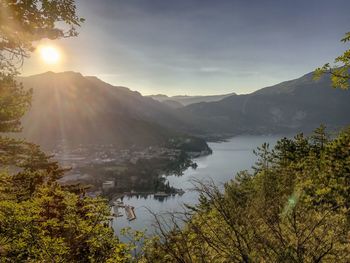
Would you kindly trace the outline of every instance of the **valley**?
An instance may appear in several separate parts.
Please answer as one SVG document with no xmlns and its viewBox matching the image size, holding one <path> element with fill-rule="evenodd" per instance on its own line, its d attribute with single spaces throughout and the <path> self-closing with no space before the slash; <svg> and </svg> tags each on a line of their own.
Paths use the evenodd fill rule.
<svg viewBox="0 0 350 263">
<path fill-rule="evenodd" d="M 38 75 L 19 79 L 26 89 L 33 89 L 33 101 L 31 109 L 23 118 L 24 130 L 19 136 L 39 144 L 61 164 L 72 169 L 61 180 L 61 184 L 82 184 L 89 185 L 89 195 L 103 195 L 111 199 L 135 193 L 152 194 L 159 192 L 170 195 L 179 193 L 182 189 L 169 185 L 164 175 L 181 174 L 188 168 L 197 166 L 192 158 L 212 154 L 206 141 L 226 141 L 233 137 L 243 135 L 264 135 L 289 134 L 297 132 L 310 132 L 323 122 L 330 130 L 336 130 L 350 123 L 347 113 L 350 109 L 350 92 L 331 89 L 329 76 L 325 76 L 315 82 L 312 72 L 300 78 L 285 82 L 244 95 L 231 94 L 212 96 L 179 96 L 169 97 L 161 95 L 148 97 L 124 87 L 113 86 L 94 77 L 87 77 L 75 72 L 58 73 L 48 72 Z M 182 99 L 182 107 L 172 107 L 163 102 L 169 99 Z"/>
<path fill-rule="evenodd" d="M 237 1 L 182 0 L 176 1 L 154 0 L 113 1 L 43 0 L 0 0 L 0 262 L 121 263 L 227 263 L 290 262 L 307 263 L 350 262 L 350 63 L 349 0 L 321 1 Z"/>
</svg>

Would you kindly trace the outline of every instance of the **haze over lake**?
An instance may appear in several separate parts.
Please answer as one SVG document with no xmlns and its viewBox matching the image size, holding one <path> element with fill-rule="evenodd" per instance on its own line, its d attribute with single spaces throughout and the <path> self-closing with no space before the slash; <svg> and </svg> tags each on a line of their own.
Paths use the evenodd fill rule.
<svg viewBox="0 0 350 263">
<path fill-rule="evenodd" d="M 194 160 L 198 165 L 197 169 L 188 168 L 182 176 L 168 176 L 167 179 L 171 186 L 185 190 L 185 192 L 182 196 L 178 195 L 162 199 L 156 199 L 151 195 L 140 197 L 135 196 L 131 197 L 125 197 L 123 200 L 125 204 L 134 206 L 137 218 L 136 220 L 129 222 L 124 215 L 113 220 L 113 227 L 117 233 L 123 228 L 127 227 L 131 227 L 135 230 L 142 230 L 147 229 L 152 231 L 153 217 L 148 210 L 158 214 L 173 212 L 178 211 L 182 211 L 183 204 L 196 204 L 198 200 L 198 193 L 191 191 L 193 184 L 193 180 L 213 180 L 214 183 L 221 186 L 226 182 L 234 178 L 237 172 L 244 170 L 249 170 L 253 166 L 257 159 L 252 151 L 266 142 L 273 146 L 277 140 L 284 137 L 283 135 L 269 136 L 257 136 L 242 135 L 233 138 L 225 142 L 208 143 L 213 151 L 212 155 L 197 158 Z"/>
</svg>

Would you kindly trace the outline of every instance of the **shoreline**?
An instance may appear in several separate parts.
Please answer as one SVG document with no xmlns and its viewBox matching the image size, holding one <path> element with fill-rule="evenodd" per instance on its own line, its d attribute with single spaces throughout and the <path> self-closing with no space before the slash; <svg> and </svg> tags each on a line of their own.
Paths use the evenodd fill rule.
<svg viewBox="0 0 350 263">
<path fill-rule="evenodd" d="M 153 195 L 154 198 L 164 198 L 172 196 L 180 195 L 180 196 L 186 192 L 182 189 L 175 189 L 177 190 L 176 192 L 168 193 L 163 192 L 147 191 L 140 191 L 117 193 L 113 196 L 109 202 L 115 202 L 116 200 L 126 198 L 124 197 L 143 196 L 147 197 Z"/>
</svg>

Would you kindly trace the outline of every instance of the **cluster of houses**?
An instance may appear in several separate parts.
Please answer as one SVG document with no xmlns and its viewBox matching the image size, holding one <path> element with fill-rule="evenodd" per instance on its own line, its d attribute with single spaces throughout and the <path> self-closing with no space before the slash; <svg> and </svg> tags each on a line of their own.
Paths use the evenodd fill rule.
<svg viewBox="0 0 350 263">
<path fill-rule="evenodd" d="M 180 150 L 156 146 L 152 146 L 141 149 L 132 148 L 128 149 L 117 149 L 112 145 L 96 145 L 80 146 L 68 149 L 60 145 L 51 153 L 58 162 L 62 165 L 71 168 L 71 170 L 66 176 L 61 179 L 61 183 L 68 183 L 74 181 L 80 181 L 89 179 L 90 175 L 85 173 L 81 173 L 79 168 L 86 167 L 91 167 L 95 165 L 112 164 L 116 166 L 122 166 L 129 163 L 135 164 L 140 160 L 147 160 L 155 158 L 162 158 L 174 161 L 181 152 Z M 107 181 L 102 184 L 102 189 L 107 191 L 115 187 L 115 182 L 111 181 Z"/>
<path fill-rule="evenodd" d="M 143 149 L 123 149 L 119 150 L 113 147 L 113 145 L 98 145 L 92 146 L 79 146 L 75 148 L 71 149 L 66 149 L 62 146 L 53 151 L 52 154 L 56 160 L 64 166 L 68 166 L 73 168 L 80 167 L 93 164 L 113 163 L 117 165 L 119 164 L 123 164 L 128 162 L 132 163 L 136 163 L 140 159 L 167 158 L 171 160 L 175 160 L 176 156 L 180 153 L 180 150 L 154 146 L 147 147 Z"/>
</svg>

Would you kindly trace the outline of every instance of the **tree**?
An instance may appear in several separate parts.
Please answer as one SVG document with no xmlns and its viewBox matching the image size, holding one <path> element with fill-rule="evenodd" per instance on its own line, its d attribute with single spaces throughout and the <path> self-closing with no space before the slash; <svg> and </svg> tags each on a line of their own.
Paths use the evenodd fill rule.
<svg viewBox="0 0 350 263">
<path fill-rule="evenodd" d="M 315 72 L 315 77 L 316 79 L 320 78 L 323 74 L 327 73 L 331 75 L 332 86 L 335 88 L 347 89 L 349 88 L 350 72 L 350 49 L 348 49 L 341 55 L 337 57 L 334 61 L 334 65 L 330 65 L 330 63 L 326 63 L 325 65 L 320 68 L 317 68 Z M 347 32 L 343 38 L 340 40 L 344 43 L 346 43 L 350 42 L 350 32 Z"/>
<path fill-rule="evenodd" d="M 224 191 L 212 184 L 199 183 L 197 189 L 200 193 L 200 204 L 190 210 L 194 213 L 182 217 L 174 215 L 169 222 L 161 218 L 157 219 L 160 237 L 147 244 L 142 262 L 281 262 L 349 262 L 350 244 L 349 239 L 350 229 L 349 210 L 350 200 L 349 196 L 350 190 L 349 177 L 350 165 L 350 128 L 340 132 L 336 138 L 329 140 L 322 125 L 313 136 L 307 137 L 298 134 L 294 139 L 282 138 L 271 151 L 265 143 L 257 152 L 259 159 L 253 172 L 242 171 L 230 182 L 226 183 Z"/>
<path fill-rule="evenodd" d="M 109 219 L 110 211 L 105 199 L 86 197 L 84 187 L 62 187 L 57 181 L 66 171 L 42 151 L 39 146 L 22 140 L 6 137 L 10 133 L 21 131 L 21 119 L 30 106 L 32 91 L 27 90 L 15 81 L 17 70 L 34 49 L 33 42 L 45 38 L 55 39 L 77 35 L 76 28 L 84 21 L 76 15 L 76 8 L 73 0 L 0 0 L 0 163 L 0 262 L 126 262 L 129 258 L 129 252 L 127 246 L 119 242 L 109 225 Z"/>
</svg>

